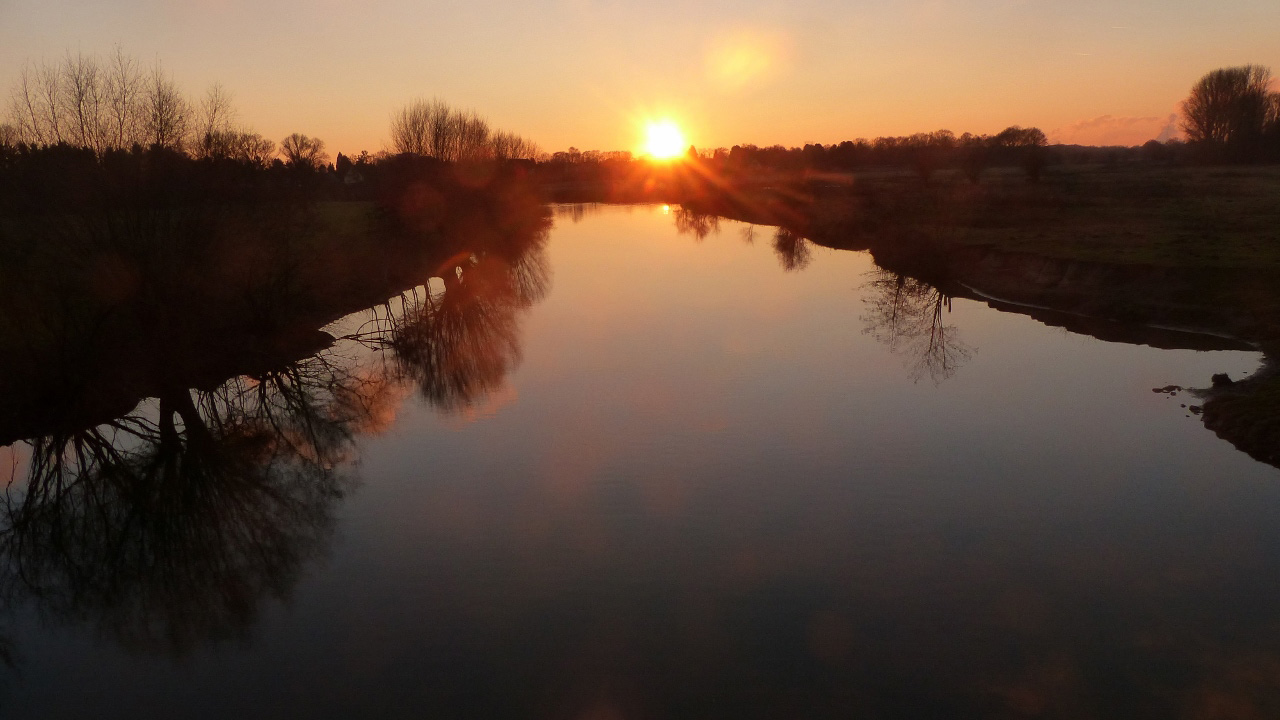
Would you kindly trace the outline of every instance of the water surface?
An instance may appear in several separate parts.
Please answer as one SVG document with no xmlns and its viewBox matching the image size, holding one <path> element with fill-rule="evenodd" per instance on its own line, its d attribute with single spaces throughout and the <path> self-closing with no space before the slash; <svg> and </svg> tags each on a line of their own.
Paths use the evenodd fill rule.
<svg viewBox="0 0 1280 720">
<path fill-rule="evenodd" d="M 1180 406 L 1197 400 L 1151 392 L 1165 385 L 1206 386 L 1213 372 L 1240 376 L 1258 366 L 1257 353 L 1178 351 L 1094 340 L 969 300 L 944 298 L 878 270 L 868 254 L 829 250 L 726 220 L 700 226 L 670 207 L 642 206 L 560 212 L 545 253 L 548 286 L 538 302 L 492 303 L 485 324 L 432 366 L 450 371 L 466 355 L 469 369 L 436 386 L 409 372 L 383 377 L 389 349 L 346 339 L 327 355 L 345 374 L 377 385 L 349 444 L 288 477 L 323 490 L 281 515 L 301 528 L 277 539 L 289 559 L 258 564 L 264 592 L 244 592 L 247 616 L 237 624 L 197 616 L 228 605 L 199 599 L 244 579 L 221 578 L 211 587 L 152 586 L 136 608 L 165 608 L 145 641 L 117 606 L 103 614 L 68 580 L 70 603 L 39 596 L 12 603 L 5 629 L 13 666 L 3 686 L 5 713 L 13 717 L 850 717 L 1208 717 L 1216 711 L 1275 713 L 1280 692 L 1280 473 L 1220 441 Z M 341 320 L 334 335 L 368 329 L 371 311 Z M 20 443 L 6 450 L 21 477 L 31 449 Z M 182 634 L 164 622 L 184 618 Z"/>
</svg>

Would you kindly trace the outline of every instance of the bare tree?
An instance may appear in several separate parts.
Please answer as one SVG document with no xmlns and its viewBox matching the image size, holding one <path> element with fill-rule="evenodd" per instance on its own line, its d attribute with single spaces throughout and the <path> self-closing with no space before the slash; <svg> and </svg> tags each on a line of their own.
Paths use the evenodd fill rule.
<svg viewBox="0 0 1280 720">
<path fill-rule="evenodd" d="M 146 138 L 150 145 L 178 150 L 183 149 L 191 129 L 192 121 L 191 106 L 170 76 L 164 73 L 161 66 L 157 63 L 147 80 L 147 85 L 144 98 L 146 127 Z"/>
<path fill-rule="evenodd" d="M 229 157 L 232 153 L 232 144 L 237 139 L 231 125 L 235 114 L 230 95 L 220 84 L 216 83 L 209 88 L 199 107 L 196 124 L 197 139 L 195 149 L 198 155 L 205 157 Z"/>
<path fill-rule="evenodd" d="M 42 103 L 46 110 L 48 133 L 50 137 L 49 142 L 63 142 L 67 139 L 63 136 L 63 111 L 58 68 L 47 64 L 40 67 L 40 85 L 39 90 Z"/>
<path fill-rule="evenodd" d="M 1271 73 L 1269 68 L 1257 65 L 1246 65 L 1219 69 L 1206 74 L 1193 86 L 1190 94 L 1183 104 L 1183 126 L 1190 141 L 1219 146 L 1242 146 L 1254 142 L 1264 134 L 1269 114 L 1274 113 L 1274 94 L 1269 92 Z"/>
<path fill-rule="evenodd" d="M 502 131 L 493 132 L 490 142 L 493 155 L 496 159 L 502 160 L 511 159 L 515 157 L 522 139 L 513 133 Z"/>
<path fill-rule="evenodd" d="M 324 165 L 328 160 L 328 156 L 324 149 L 324 142 L 317 138 L 312 138 L 299 133 L 293 133 L 284 139 L 280 145 L 280 151 L 289 165 L 293 167 L 302 167 L 317 169 Z"/>
<path fill-rule="evenodd" d="M 447 160 L 456 130 L 456 112 L 440 99 L 431 100 L 417 100 L 404 107 L 392 120 L 392 141 L 394 149 L 401 153 L 413 153 Z"/>
<path fill-rule="evenodd" d="M 142 120 L 145 84 L 145 79 L 136 61 L 117 46 L 105 70 L 105 108 L 104 129 L 108 146 L 126 148 L 144 141 L 143 124 Z"/>
<path fill-rule="evenodd" d="M 100 120 L 103 108 L 104 84 L 102 74 L 95 60 L 82 54 L 74 56 L 68 54 L 61 69 L 61 89 L 70 125 L 71 142 L 78 146 L 100 151 L 104 149 L 104 140 Z"/>
<path fill-rule="evenodd" d="M 436 158 L 446 159 L 452 136 L 454 125 L 453 117 L 454 113 L 446 104 L 438 100 L 432 100 L 430 107 L 430 111 L 427 117 L 427 127 L 429 142 L 427 149 L 427 154 Z"/>
<path fill-rule="evenodd" d="M 512 160 L 516 159 L 527 160 L 535 159 L 539 154 L 539 147 L 532 141 L 514 133 L 503 131 L 498 131 L 493 134 L 490 140 L 493 156 L 499 160 Z"/>
<path fill-rule="evenodd" d="M 100 151 L 110 144 L 106 111 L 110 93 L 109 78 L 94 57 L 68 53 L 61 63 L 29 64 L 23 68 L 11 99 L 11 114 L 24 140 L 36 144 L 53 144 L 64 142 Z"/>
<path fill-rule="evenodd" d="M 234 127 L 235 113 L 229 92 L 215 83 L 198 106 L 189 102 L 172 78 L 157 64 L 145 73 L 134 59 L 118 47 L 104 62 L 93 56 L 68 54 L 58 63 L 29 64 L 23 67 L 10 98 L 10 128 L 0 142 L 51 145 L 63 142 L 101 152 L 114 148 L 127 149 L 136 145 L 155 146 L 181 151 L 188 150 L 198 156 L 231 158 L 263 167 L 271 162 L 275 154 L 276 144 L 247 129 Z"/>
<path fill-rule="evenodd" d="M 19 77 L 19 82 L 13 93 L 11 108 L 12 114 L 24 141 L 39 145 L 60 143 L 67 140 L 63 133 L 64 108 L 62 100 L 61 73 L 56 65 L 43 63 L 39 65 L 29 64 L 23 67 Z"/>
<path fill-rule="evenodd" d="M 469 112 L 464 114 L 460 113 L 456 119 L 457 124 L 456 137 L 456 148 L 453 159 L 458 160 L 488 159 L 491 155 L 489 143 L 490 131 L 488 123 L 474 112 Z"/>
<path fill-rule="evenodd" d="M 23 66 L 18 78 L 18 83 L 11 93 L 9 114 L 16 132 L 22 141 L 38 144 L 44 142 L 38 121 L 39 115 L 36 102 L 38 95 L 34 86 L 37 80 L 31 64 Z"/>
<path fill-rule="evenodd" d="M 443 103 L 437 100 L 428 101 L 418 100 L 404 107 L 393 117 L 391 131 L 393 148 L 399 153 L 409 153 L 421 155 L 431 155 L 432 148 L 430 126 L 436 105 L 443 107 Z"/>
<path fill-rule="evenodd" d="M 276 153 L 276 146 L 273 141 L 253 132 L 244 129 L 234 133 L 230 143 L 228 156 L 240 161 L 261 167 L 265 167 L 270 164 Z"/>
<path fill-rule="evenodd" d="M 396 152 L 418 154 L 452 162 L 479 159 L 532 159 L 538 155 L 538 147 L 532 142 L 511 132 L 492 132 L 487 121 L 474 112 L 455 110 L 439 99 L 413 101 L 393 116 L 391 128 L 392 144 Z"/>
<path fill-rule="evenodd" d="M 125 148 L 152 140 L 154 100 L 160 85 L 162 105 L 173 105 L 171 96 L 179 96 L 174 85 L 157 71 L 152 78 L 145 77 L 136 61 L 117 47 L 114 54 L 104 63 L 93 56 L 67 54 L 60 63 L 29 64 L 23 68 L 11 96 L 10 115 L 23 141 L 38 145 L 68 143 L 100 152 L 112 148 Z"/>
</svg>

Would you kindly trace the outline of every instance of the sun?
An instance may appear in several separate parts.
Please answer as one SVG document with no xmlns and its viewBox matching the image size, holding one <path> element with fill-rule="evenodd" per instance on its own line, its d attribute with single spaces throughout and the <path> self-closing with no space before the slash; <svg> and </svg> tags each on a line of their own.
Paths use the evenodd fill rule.
<svg viewBox="0 0 1280 720">
<path fill-rule="evenodd" d="M 669 120 L 649 123 L 646 129 L 646 141 L 643 150 L 654 159 L 669 160 L 680 156 L 685 150 L 686 145 L 684 136 L 679 127 Z"/>
</svg>

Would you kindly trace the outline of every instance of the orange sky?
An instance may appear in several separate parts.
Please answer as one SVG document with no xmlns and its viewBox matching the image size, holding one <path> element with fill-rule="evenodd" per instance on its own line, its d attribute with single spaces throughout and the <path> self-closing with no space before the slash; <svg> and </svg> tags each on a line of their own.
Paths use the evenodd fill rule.
<svg viewBox="0 0 1280 720">
<path fill-rule="evenodd" d="M 1280 3 L 1270 0 L 1104 2 L 1100 0 L 945 0 L 784 3 L 768 0 L 702 2 L 575 0 L 510 4 L 484 0 L 451 4 L 404 0 L 275 0 L 265 3 L 246 0 L 122 0 L 112 3 L 59 0 L 0 0 L 0 84 L 8 93 L 23 62 L 77 52 L 106 54 L 116 44 L 148 63 L 159 57 L 182 85 L 197 94 L 217 80 L 233 92 L 242 122 L 275 139 L 295 131 L 322 137 L 331 149 L 349 153 L 385 147 L 389 115 L 411 98 L 435 96 L 488 117 L 493 125 L 529 136 L 546 149 L 637 149 L 645 119 L 664 117 L 681 124 L 689 141 L 703 148 L 745 143 L 790 145 L 936 130 L 995 132 L 1010 124 L 1036 125 L 1060 142 L 1138 143 L 1164 132 L 1191 84 L 1210 68 L 1252 62 L 1280 68 Z"/>
</svg>

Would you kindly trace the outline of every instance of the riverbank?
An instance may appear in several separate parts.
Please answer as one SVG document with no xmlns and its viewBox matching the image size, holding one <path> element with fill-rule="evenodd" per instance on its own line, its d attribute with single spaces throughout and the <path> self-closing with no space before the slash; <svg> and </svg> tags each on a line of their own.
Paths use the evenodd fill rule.
<svg viewBox="0 0 1280 720">
<path fill-rule="evenodd" d="M 517 266 L 543 242 L 551 220 L 535 194 L 516 181 L 477 189 L 451 185 L 407 185 L 402 197 L 433 192 L 437 202 L 310 202 L 294 207 L 226 206 L 211 214 L 189 206 L 61 217 L 39 224 L 20 217 L 35 240 L 9 226 L 3 245 L 14 261 L 0 266 L 0 393 L 0 444 L 107 422 L 132 409 L 139 401 L 179 389 L 216 387 L 230 377 L 261 374 L 317 352 L 333 340 L 320 330 L 337 318 L 378 304 L 439 277 L 456 281 L 458 269 L 487 256 L 505 266 Z M 147 223 L 186 227 L 194 214 L 206 223 L 200 236 L 166 235 L 157 242 L 139 232 L 123 244 L 110 229 Z"/>
<path fill-rule="evenodd" d="M 713 185 L 691 196 L 685 204 L 694 209 L 763 224 L 785 225 L 820 243 L 856 247 L 898 242 L 926 242 L 946 248 L 981 246 L 1071 260 L 1167 267 L 1280 269 L 1280 167 L 1140 167 L 1110 168 L 1098 166 L 1056 168 L 1036 184 L 1011 171 L 989 171 L 976 185 L 957 174 L 940 174 L 928 185 L 908 173 L 885 173 L 819 178 L 763 187 Z"/>
</svg>

